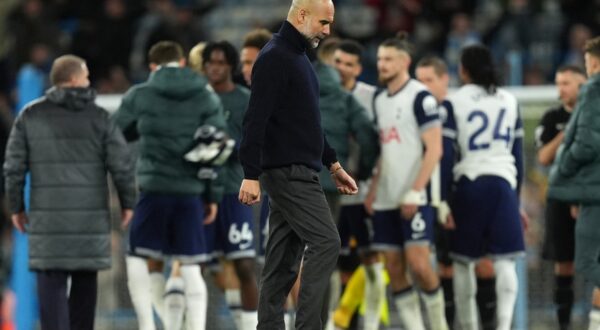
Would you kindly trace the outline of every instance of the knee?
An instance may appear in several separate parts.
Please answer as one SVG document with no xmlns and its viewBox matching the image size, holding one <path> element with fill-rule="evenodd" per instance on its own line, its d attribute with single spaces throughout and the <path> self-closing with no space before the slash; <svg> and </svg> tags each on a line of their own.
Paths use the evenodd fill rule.
<svg viewBox="0 0 600 330">
<path fill-rule="evenodd" d="M 426 277 L 428 275 L 433 271 L 428 260 L 421 258 L 416 257 L 410 258 L 410 256 L 407 260 L 408 266 L 414 275 L 420 278 Z"/>
<path fill-rule="evenodd" d="M 241 283 L 247 283 L 251 281 L 255 281 L 255 263 L 254 259 L 250 258 L 243 258 L 234 261 L 235 270 L 238 277 Z"/>
</svg>

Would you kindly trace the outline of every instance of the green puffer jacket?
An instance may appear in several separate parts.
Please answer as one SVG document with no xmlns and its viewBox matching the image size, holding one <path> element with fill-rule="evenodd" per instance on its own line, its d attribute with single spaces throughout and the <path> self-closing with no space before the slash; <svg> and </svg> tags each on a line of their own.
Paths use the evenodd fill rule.
<svg viewBox="0 0 600 330">
<path fill-rule="evenodd" d="M 349 153 L 349 139 L 354 137 L 360 148 L 359 172 L 354 175 L 361 180 L 370 177 L 379 152 L 377 132 L 373 122 L 368 117 L 366 111 L 351 94 L 344 90 L 341 86 L 339 75 L 335 69 L 322 63 L 315 63 L 315 69 L 319 80 L 320 92 L 319 104 L 321 112 L 322 125 L 330 145 L 336 152 L 339 160 L 343 167 L 348 159 Z M 320 180 L 325 192 L 333 192 L 337 190 L 329 174 L 328 169 L 324 168 L 320 174 Z"/>
<path fill-rule="evenodd" d="M 596 74 L 590 78 L 586 84 L 581 88 L 578 98 L 576 107 L 568 123 L 564 139 L 558 151 L 556 160 L 550 172 L 548 197 L 572 203 L 593 204 L 600 204 L 600 74 Z"/>
<path fill-rule="evenodd" d="M 152 73 L 148 81 L 132 88 L 125 95 L 121 105 L 114 115 L 114 119 L 129 141 L 139 139 L 139 157 L 137 165 L 137 183 L 141 191 L 168 194 L 203 194 L 207 201 L 218 202 L 222 196 L 222 187 L 216 186 L 215 182 L 209 183 L 197 178 L 198 165 L 185 161 L 183 156 L 192 147 L 194 134 L 198 127 L 207 124 L 224 130 L 226 125 L 221 104 L 217 96 L 207 89 L 206 79 L 198 75 L 188 68 L 164 67 Z"/>
</svg>

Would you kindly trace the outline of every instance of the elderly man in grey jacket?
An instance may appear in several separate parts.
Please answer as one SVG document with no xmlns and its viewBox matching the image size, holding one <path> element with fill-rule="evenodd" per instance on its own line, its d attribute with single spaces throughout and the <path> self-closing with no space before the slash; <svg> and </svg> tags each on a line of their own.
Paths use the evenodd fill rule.
<svg viewBox="0 0 600 330">
<path fill-rule="evenodd" d="M 71 55 L 65 55 L 57 59 L 53 64 L 50 77 L 53 87 L 42 97 L 26 106 L 14 123 L 7 146 L 4 166 L 5 186 L 14 227 L 29 234 L 29 267 L 36 272 L 42 330 L 93 329 L 97 292 L 97 271 L 111 266 L 109 200 L 107 173 L 111 174 L 117 190 L 122 208 L 122 222 L 125 226 L 131 219 L 135 196 L 133 164 L 122 132 L 110 121 L 107 111 L 95 105 L 95 91 L 89 88 L 88 70 L 83 59 Z M 28 172 L 31 179 L 30 210 L 25 214 L 24 197 L 25 176 Z"/>
</svg>

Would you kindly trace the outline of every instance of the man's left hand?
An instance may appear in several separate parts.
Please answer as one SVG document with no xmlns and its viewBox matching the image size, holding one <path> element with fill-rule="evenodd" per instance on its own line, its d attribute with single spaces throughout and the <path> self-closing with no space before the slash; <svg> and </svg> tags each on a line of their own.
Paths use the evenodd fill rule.
<svg viewBox="0 0 600 330">
<path fill-rule="evenodd" d="M 354 195 L 358 193 L 358 188 L 356 183 L 354 179 L 343 169 L 339 163 L 332 164 L 330 171 L 332 172 L 331 175 L 339 193 L 347 195 Z"/>
</svg>

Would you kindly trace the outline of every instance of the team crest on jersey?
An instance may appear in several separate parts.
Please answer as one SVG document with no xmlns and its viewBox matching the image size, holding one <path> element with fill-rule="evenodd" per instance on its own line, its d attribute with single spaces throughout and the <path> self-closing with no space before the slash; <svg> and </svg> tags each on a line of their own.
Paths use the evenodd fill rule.
<svg viewBox="0 0 600 330">
<path fill-rule="evenodd" d="M 400 143 L 401 141 L 399 133 L 395 126 L 390 128 L 386 128 L 380 129 L 380 142 L 383 144 L 394 142 Z"/>
<path fill-rule="evenodd" d="M 438 104 L 436 100 L 432 95 L 427 95 L 429 96 L 424 97 L 422 102 L 422 106 L 426 116 L 433 116 L 437 114 L 438 112 Z"/>
</svg>

